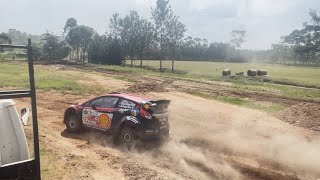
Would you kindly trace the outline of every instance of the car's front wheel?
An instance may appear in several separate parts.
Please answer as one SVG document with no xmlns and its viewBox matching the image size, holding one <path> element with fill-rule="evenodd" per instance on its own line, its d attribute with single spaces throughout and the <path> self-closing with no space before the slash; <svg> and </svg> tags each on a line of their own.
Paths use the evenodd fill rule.
<svg viewBox="0 0 320 180">
<path fill-rule="evenodd" d="M 77 115 L 73 114 L 73 115 L 68 116 L 65 123 L 66 125 L 66 127 L 68 131 L 73 133 L 78 132 L 80 132 L 81 128 L 82 128 L 80 119 Z"/>
<path fill-rule="evenodd" d="M 119 136 L 120 137 L 118 137 L 122 144 L 130 145 L 131 144 L 135 141 L 136 138 L 135 131 L 133 128 L 126 127 L 122 129 L 121 130 Z"/>
</svg>

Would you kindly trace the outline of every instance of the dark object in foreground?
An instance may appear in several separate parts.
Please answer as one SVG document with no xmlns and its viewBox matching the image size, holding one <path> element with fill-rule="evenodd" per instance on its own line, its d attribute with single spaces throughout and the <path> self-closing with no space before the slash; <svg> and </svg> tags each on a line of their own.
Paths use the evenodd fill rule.
<svg viewBox="0 0 320 180">
<path fill-rule="evenodd" d="M 40 164 L 39 138 L 38 133 L 37 105 L 36 104 L 36 95 L 34 75 L 33 56 L 32 50 L 31 39 L 28 39 L 28 45 L 21 45 L 1 44 L 0 48 L 10 48 L 23 49 L 27 50 L 28 63 L 28 67 L 29 75 L 28 73 L 29 84 L 30 90 L 23 90 L 1 91 L 0 94 L 0 99 L 24 98 L 31 97 L 32 120 L 33 132 L 33 145 L 34 159 L 27 160 L 13 163 L 7 164 L 3 166 L 1 164 L 1 150 L 0 153 L 0 179 L 31 179 L 36 180 L 41 179 Z M 16 140 L 21 141 L 21 138 Z M 6 137 L 0 137 L 1 139 Z M 15 142 L 9 142 L 9 144 Z M 16 154 L 12 154 L 13 157 Z M 12 153 L 14 152 L 12 149 Z M 22 135 L 25 136 L 25 134 Z"/>
<path fill-rule="evenodd" d="M 251 69 L 247 71 L 247 75 L 251 77 L 258 75 L 257 74 L 257 70 L 253 69 Z"/>
<path fill-rule="evenodd" d="M 231 70 L 230 69 L 226 69 L 222 71 L 222 75 L 224 76 L 228 76 L 231 75 Z"/>
<path fill-rule="evenodd" d="M 258 76 L 263 76 L 267 75 L 267 71 L 265 70 L 258 70 L 257 73 Z"/>
<path fill-rule="evenodd" d="M 169 135 L 168 108 L 171 100 L 150 100 L 133 95 L 118 93 L 111 93 L 104 96 L 97 97 L 86 102 L 70 106 L 64 113 L 64 122 L 69 132 L 79 132 L 84 128 L 89 128 L 98 130 L 109 133 L 114 135 L 115 139 L 120 141 L 121 143 L 130 144 L 137 138 L 141 138 L 160 137 Z"/>
</svg>

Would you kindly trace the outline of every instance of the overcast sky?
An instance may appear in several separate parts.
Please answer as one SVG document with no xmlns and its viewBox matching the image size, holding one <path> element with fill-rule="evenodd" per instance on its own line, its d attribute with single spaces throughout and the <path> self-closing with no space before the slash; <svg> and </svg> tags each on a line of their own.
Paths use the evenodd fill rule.
<svg viewBox="0 0 320 180">
<path fill-rule="evenodd" d="M 308 13 L 310 8 L 320 10 L 320 0 L 169 0 L 175 14 L 179 16 L 181 21 L 186 24 L 188 29 L 187 34 L 195 37 L 206 38 L 211 42 L 216 41 L 221 41 L 226 42 L 230 40 L 230 32 L 235 29 L 247 30 L 247 40 L 242 48 L 259 49 L 265 49 L 270 48 L 271 44 L 279 41 L 280 36 L 288 34 L 295 28 L 301 28 L 303 22 L 310 20 Z M 62 29 L 68 17 L 72 17 L 76 18 L 79 24 L 87 25 L 92 27 L 100 34 L 104 33 L 109 22 L 110 17 L 113 13 L 118 12 L 122 15 L 126 14 L 131 10 L 137 10 L 141 16 L 151 19 L 150 7 L 155 5 L 155 0 L 0 0 L 1 4 L 0 19 L 0 32 L 7 32 L 10 27 L 33 34 L 42 34 L 48 29 L 58 34 L 62 33 Z"/>
</svg>

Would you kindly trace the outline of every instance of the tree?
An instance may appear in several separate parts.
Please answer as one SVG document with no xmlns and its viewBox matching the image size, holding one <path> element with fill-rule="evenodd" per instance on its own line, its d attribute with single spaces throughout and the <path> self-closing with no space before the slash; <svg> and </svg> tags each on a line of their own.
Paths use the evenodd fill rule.
<svg viewBox="0 0 320 180">
<path fill-rule="evenodd" d="M 120 43 L 118 39 L 116 39 L 111 36 L 107 37 L 106 35 L 98 36 L 100 35 L 96 34 L 91 42 L 88 49 L 88 55 L 91 63 L 111 64 L 114 65 L 121 65 L 121 64 L 123 60 L 123 56 Z"/>
<path fill-rule="evenodd" d="M 13 43 L 12 42 L 11 38 L 6 34 L 5 33 L 1 33 L 0 36 L 0 44 L 5 44 L 3 43 L 9 44 Z"/>
<path fill-rule="evenodd" d="M 174 61 L 176 57 L 176 53 L 177 49 L 181 47 L 183 38 L 186 31 L 186 26 L 180 22 L 179 21 L 177 16 L 174 16 L 171 20 L 167 22 L 168 32 L 168 45 L 171 52 L 172 62 L 172 71 L 174 71 Z"/>
<path fill-rule="evenodd" d="M 66 23 L 63 29 L 64 30 L 64 34 L 65 33 L 72 28 L 77 27 L 75 26 L 79 26 L 77 24 L 77 20 L 74 18 L 71 18 L 67 19 Z"/>
<path fill-rule="evenodd" d="M 107 38 L 104 34 L 104 36 L 100 36 L 97 34 L 95 35 L 94 35 L 93 39 L 90 44 L 88 50 L 88 54 L 90 62 L 88 63 L 95 63 L 95 64 L 99 63 L 103 63 L 104 59 L 104 58 L 108 56 L 109 44 L 108 40 L 107 42 Z"/>
<path fill-rule="evenodd" d="M 290 53 L 290 48 L 286 45 L 282 43 L 278 43 L 280 44 L 272 44 L 272 58 L 275 62 L 276 61 L 282 60 L 283 64 L 286 64 L 287 59 L 290 58 L 291 52 Z"/>
<path fill-rule="evenodd" d="M 154 28 L 152 24 L 145 19 L 142 19 L 140 22 L 141 33 L 140 35 L 138 43 L 137 41 L 137 46 L 138 58 L 140 58 L 140 67 L 143 67 L 142 62 L 145 56 L 147 55 L 151 56 L 154 43 Z"/>
<path fill-rule="evenodd" d="M 33 57 L 35 61 L 39 61 L 43 56 L 43 47 L 40 43 L 38 44 L 33 44 L 32 47 L 33 53 Z"/>
<path fill-rule="evenodd" d="M 46 32 L 44 40 L 45 42 L 43 46 L 42 53 L 43 51 L 43 56 L 46 60 L 53 61 L 58 61 L 62 60 L 67 57 L 70 52 L 70 49 L 64 41 L 59 41 L 59 37 L 53 34 L 54 33 Z"/>
<path fill-rule="evenodd" d="M 142 59 L 145 52 L 150 46 L 151 42 L 152 42 L 153 28 L 152 24 L 145 19 L 141 18 L 136 11 L 130 11 L 130 14 L 126 15 L 124 18 L 120 17 L 116 12 L 110 20 L 109 30 L 109 34 L 114 40 L 117 39 L 122 47 L 122 51 L 125 55 L 125 56 L 131 60 L 131 67 L 133 67 L 133 61 L 138 58 Z"/>
<path fill-rule="evenodd" d="M 303 28 L 301 29 L 296 29 L 292 31 L 289 35 L 281 37 L 282 41 L 282 43 L 289 47 L 291 49 L 292 49 L 295 56 L 295 60 L 301 61 L 305 64 L 309 64 L 310 62 L 315 63 L 320 63 L 320 52 L 319 54 L 320 48 L 320 18 L 314 10 L 309 10 L 309 14 L 311 17 L 311 24 L 309 23 L 303 23 Z"/>
<path fill-rule="evenodd" d="M 109 29 L 109 31 L 106 31 L 106 34 L 112 38 L 114 39 L 121 38 L 121 32 L 120 21 L 122 21 L 122 19 L 119 14 L 120 13 L 116 13 L 112 15 L 112 18 L 110 18 Z"/>
<path fill-rule="evenodd" d="M 11 44 L 12 42 L 11 38 L 4 33 L 1 33 L 0 36 L 0 44 Z M 0 53 L 3 53 L 4 52 L 3 48 L 0 48 Z"/>
<path fill-rule="evenodd" d="M 160 51 L 160 71 L 162 71 L 162 60 L 164 57 L 165 49 L 167 48 L 166 45 L 168 37 L 167 36 L 167 28 L 168 22 L 172 19 L 173 13 L 170 5 L 169 4 L 169 0 L 157 0 L 156 3 L 156 8 L 151 8 L 152 16 L 153 19 L 155 24 L 155 31 L 156 29 L 155 36 L 156 40 L 157 40 Z"/>
<path fill-rule="evenodd" d="M 67 35 L 70 29 L 75 27 L 78 26 L 77 21 L 75 18 L 71 18 L 67 19 L 67 20 L 63 29 L 64 31 L 63 30 L 63 35 Z M 74 56 L 75 48 L 73 47 L 69 55 L 70 56 L 69 59 L 72 60 Z M 77 57 L 78 59 L 78 54 Z"/>
<path fill-rule="evenodd" d="M 128 43 L 125 32 L 124 34 L 123 31 L 123 26 L 122 28 L 123 22 L 122 24 L 123 19 L 120 17 L 119 13 L 116 13 L 112 15 L 112 18 L 110 18 L 109 31 L 107 29 L 106 34 L 108 35 L 108 39 L 112 40 L 113 44 L 116 45 L 120 45 L 121 50 L 121 58 L 125 58 L 124 59 L 123 63 L 119 63 L 125 66 L 126 64 L 126 57 L 128 50 L 127 51 Z M 115 49 L 118 50 L 119 52 L 119 49 Z"/>
<path fill-rule="evenodd" d="M 182 58 L 185 59 L 191 59 L 195 58 L 195 43 L 193 39 L 193 37 L 189 36 L 185 38 L 182 46 Z"/>
<path fill-rule="evenodd" d="M 206 61 L 209 57 L 209 52 L 208 41 L 207 39 L 195 38 L 189 36 L 185 38 L 183 43 L 182 46 L 182 51 L 181 51 L 183 60 L 184 59 L 206 59 Z"/>
<path fill-rule="evenodd" d="M 114 39 L 110 37 L 109 38 L 110 43 L 111 41 L 109 52 L 109 63 L 112 64 L 117 65 L 121 65 L 121 64 L 123 61 L 124 60 L 121 46 L 121 43 L 119 39 Z"/>
<path fill-rule="evenodd" d="M 235 48 L 241 48 L 241 46 L 245 41 L 245 39 L 246 31 L 242 30 L 235 30 L 231 32 L 232 38 L 233 38 L 230 42 L 233 46 Z"/>
<path fill-rule="evenodd" d="M 94 34 L 94 30 L 90 27 L 82 25 L 81 25 L 70 29 L 66 38 L 67 40 L 67 41 L 73 49 L 76 49 L 77 57 L 77 61 L 82 60 L 82 63 L 84 63 L 88 48 Z"/>
<path fill-rule="evenodd" d="M 125 45 L 127 54 L 131 60 L 131 67 L 133 67 L 133 60 L 135 59 L 137 50 L 138 50 L 137 43 L 140 39 L 142 37 L 142 33 L 143 33 L 141 28 L 142 24 L 142 21 L 136 11 L 130 11 L 130 14 L 125 16 L 120 22 L 121 32 L 124 44 Z"/>
</svg>

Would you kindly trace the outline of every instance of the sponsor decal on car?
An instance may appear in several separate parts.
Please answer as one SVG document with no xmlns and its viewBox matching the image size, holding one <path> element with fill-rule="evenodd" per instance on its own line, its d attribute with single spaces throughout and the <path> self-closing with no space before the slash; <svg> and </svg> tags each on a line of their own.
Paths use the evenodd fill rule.
<svg viewBox="0 0 320 180">
<path fill-rule="evenodd" d="M 136 117 L 128 116 L 127 119 L 129 121 L 131 121 L 136 124 L 139 123 L 138 119 Z"/>
<path fill-rule="evenodd" d="M 101 113 L 96 110 L 88 109 L 83 109 L 82 120 L 83 118 L 83 124 L 86 126 L 92 127 L 100 129 L 108 129 L 111 127 L 111 123 L 113 116 L 113 114 Z"/>
<path fill-rule="evenodd" d="M 131 112 L 132 117 L 133 116 L 137 116 L 139 114 L 139 110 L 137 109 L 132 109 Z"/>
<path fill-rule="evenodd" d="M 120 109 L 118 110 L 120 113 L 124 113 L 130 110 L 128 109 Z"/>
<path fill-rule="evenodd" d="M 109 126 L 111 122 L 109 116 L 106 114 L 101 114 L 99 117 L 98 122 L 101 127 L 108 127 Z"/>
</svg>

